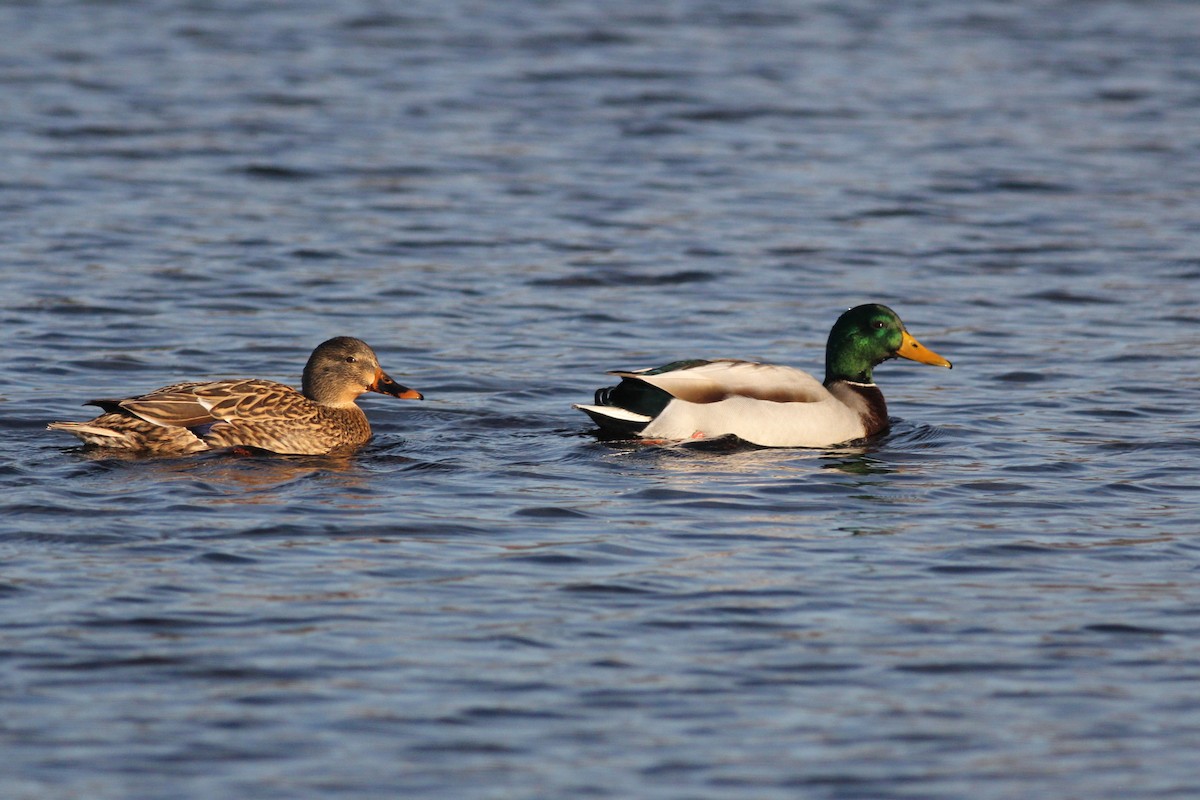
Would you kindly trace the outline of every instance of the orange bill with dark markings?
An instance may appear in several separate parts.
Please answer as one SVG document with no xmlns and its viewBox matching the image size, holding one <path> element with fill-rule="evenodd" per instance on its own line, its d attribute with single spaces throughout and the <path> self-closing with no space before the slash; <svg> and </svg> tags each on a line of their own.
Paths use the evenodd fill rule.
<svg viewBox="0 0 1200 800">
<path fill-rule="evenodd" d="M 380 369 L 376 374 L 376 379 L 368 388 L 369 390 L 403 399 L 424 400 L 423 395 L 417 391 L 404 386 L 396 382 Z"/>
</svg>

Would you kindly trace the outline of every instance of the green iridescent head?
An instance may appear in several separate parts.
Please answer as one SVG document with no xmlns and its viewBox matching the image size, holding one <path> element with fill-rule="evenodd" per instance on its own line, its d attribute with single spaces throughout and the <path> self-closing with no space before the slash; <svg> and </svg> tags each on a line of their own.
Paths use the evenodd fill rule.
<svg viewBox="0 0 1200 800">
<path fill-rule="evenodd" d="M 826 350 L 826 383 L 836 380 L 845 380 L 863 383 L 873 383 L 872 370 L 874 366 L 890 358 L 900 357 L 928 364 L 950 368 L 950 362 L 922 345 L 908 333 L 898 315 L 888 307 L 878 304 L 866 304 L 852 308 L 841 315 L 830 332 Z"/>
</svg>

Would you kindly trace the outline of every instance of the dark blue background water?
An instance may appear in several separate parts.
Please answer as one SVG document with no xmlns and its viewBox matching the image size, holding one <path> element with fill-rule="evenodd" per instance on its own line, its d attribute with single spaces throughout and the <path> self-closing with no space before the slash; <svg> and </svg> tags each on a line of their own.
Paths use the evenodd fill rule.
<svg viewBox="0 0 1200 800">
<path fill-rule="evenodd" d="M 1200 343 L 1200 5 L 1182 2 L 837 2 L 140 2 L 7 3 L 0 8 L 0 226 L 5 352 L 0 364 L 0 742 L 3 798 L 832 798 L 1193 797 L 1200 793 L 1200 634 L 1197 347 Z M 918 338 L 956 363 L 953 372 L 894 362 L 876 371 L 896 421 L 890 434 L 863 447 L 825 451 L 614 447 L 596 443 L 571 403 L 586 401 L 607 370 L 689 357 L 759 357 L 820 371 L 825 333 L 841 309 L 868 300 L 892 304 Z M 366 338 L 394 377 L 425 392 L 425 404 L 364 397 L 377 437 L 353 458 L 94 459 L 45 423 L 86 417 L 83 400 L 193 377 L 255 376 L 295 382 L 311 347 L 337 333 Z"/>
</svg>

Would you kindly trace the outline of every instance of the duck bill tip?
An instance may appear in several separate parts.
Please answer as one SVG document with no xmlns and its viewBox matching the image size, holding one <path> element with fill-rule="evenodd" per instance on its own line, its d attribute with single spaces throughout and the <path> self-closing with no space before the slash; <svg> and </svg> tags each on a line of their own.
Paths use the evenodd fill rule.
<svg viewBox="0 0 1200 800">
<path fill-rule="evenodd" d="M 375 381 L 367 388 L 371 391 L 403 399 L 414 400 L 424 400 L 423 396 L 420 392 L 402 385 L 398 383 L 385 373 L 380 370 Z"/>
</svg>

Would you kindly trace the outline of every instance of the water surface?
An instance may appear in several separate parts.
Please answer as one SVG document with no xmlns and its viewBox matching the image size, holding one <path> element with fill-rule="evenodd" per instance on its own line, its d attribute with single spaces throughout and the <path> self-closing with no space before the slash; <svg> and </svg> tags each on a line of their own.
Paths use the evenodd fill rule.
<svg viewBox="0 0 1200 800">
<path fill-rule="evenodd" d="M 1200 277 L 1200 7 L 1178 2 L 646 3 L 264 3 L 141 1 L 3 5 L 0 203 L 4 254 L 0 556 L 0 739 L 6 759 L 0 794 L 15 798 L 402 797 L 794 798 L 1189 797 L 1200 794 L 1198 523 L 1197 282 Z M 599 443 L 570 403 L 587 401 L 608 370 L 692 357 L 758 357 L 819 371 L 827 329 L 843 308 L 869 300 L 891 304 L 920 340 L 956 363 L 953 372 L 893 361 L 876 370 L 894 419 L 891 432 L 866 444 L 820 451 L 736 447 L 634 448 Z M 44 424 L 86 416 L 82 401 L 194 377 L 255 376 L 295 382 L 312 346 L 339 333 L 369 340 L 392 376 L 426 393 L 424 404 L 364 397 L 377 437 L 352 458 L 96 458 Z"/>
</svg>

